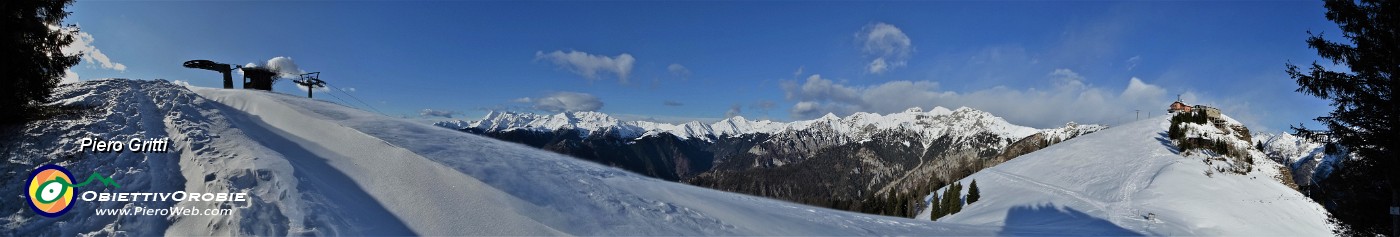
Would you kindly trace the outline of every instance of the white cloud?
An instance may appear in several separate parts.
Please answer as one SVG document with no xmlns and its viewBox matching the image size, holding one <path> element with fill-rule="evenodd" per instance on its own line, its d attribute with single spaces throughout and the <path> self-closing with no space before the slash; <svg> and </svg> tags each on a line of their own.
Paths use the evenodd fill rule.
<svg viewBox="0 0 1400 237">
<path fill-rule="evenodd" d="M 1165 89 L 1145 82 L 1137 78 L 1130 78 L 1126 87 L 1121 90 L 1096 87 L 1084 83 L 1080 75 L 1068 69 L 1057 69 L 1046 75 L 1054 82 L 1051 89 L 1013 89 L 1005 87 L 996 87 L 970 92 L 958 92 L 943 90 L 935 81 L 892 81 L 870 86 L 849 86 L 815 75 L 800 83 L 796 81 L 784 81 L 782 87 L 790 101 L 796 101 L 790 111 L 790 116 L 796 119 L 808 119 L 831 113 L 844 116 L 856 112 L 894 113 L 915 106 L 925 107 L 940 106 L 951 108 L 969 107 L 989 112 L 1004 118 L 1013 123 L 1041 128 L 1062 126 L 1066 122 L 1073 121 L 1083 123 L 1117 124 L 1134 119 L 1134 110 L 1142 110 L 1144 115 L 1160 115 L 1174 98 L 1167 98 Z"/>
<path fill-rule="evenodd" d="M 284 56 L 279 56 L 270 59 L 262 65 L 250 62 L 242 66 L 245 68 L 263 68 L 278 74 L 276 76 L 283 78 L 299 78 L 300 75 L 307 72 L 299 68 L 292 58 Z M 236 70 L 238 74 L 242 75 L 244 74 L 242 70 Z"/>
<path fill-rule="evenodd" d="M 74 55 L 80 53 L 82 54 L 82 61 L 89 64 L 94 63 L 104 69 L 110 69 L 123 72 L 127 69 L 124 64 L 112 61 L 109 56 L 104 53 L 93 44 L 95 38 L 88 33 L 69 28 L 65 28 L 65 30 L 74 30 L 73 42 L 65 47 L 61 48 L 61 52 L 66 55 Z"/>
<path fill-rule="evenodd" d="M 1149 84 L 1142 82 L 1137 76 L 1130 79 L 1129 84 L 1120 96 L 1123 99 L 1136 101 L 1149 100 L 1161 98 L 1166 95 L 1166 90 L 1158 86 Z"/>
<path fill-rule="evenodd" d="M 624 114 L 626 113 L 609 113 L 609 115 L 623 121 L 645 121 L 665 123 L 678 124 L 686 123 L 695 121 L 708 124 L 716 122 L 723 118 L 705 117 L 696 117 L 676 116 L 654 115 Z"/>
<path fill-rule="evenodd" d="M 867 66 L 867 72 L 875 74 L 879 74 L 884 72 L 889 69 L 889 65 L 885 62 L 884 58 L 878 58 L 873 61 Z"/>
<path fill-rule="evenodd" d="M 62 78 L 60 82 L 61 84 L 74 83 L 80 81 L 80 78 L 78 74 L 74 72 L 70 69 L 65 69 L 63 78 Z"/>
<path fill-rule="evenodd" d="M 1071 70 L 1067 69 L 1056 69 L 1049 74 L 1054 81 L 1055 85 L 1061 87 L 1068 87 L 1072 89 L 1080 89 L 1086 86 L 1083 82 L 1084 78 L 1077 73 Z"/>
<path fill-rule="evenodd" d="M 299 66 L 289 57 L 279 56 L 268 60 L 266 64 L 266 68 L 272 71 L 277 72 L 279 77 L 288 78 L 298 78 L 302 74 L 307 73 L 303 70 L 299 69 Z"/>
<path fill-rule="evenodd" d="M 530 103 L 534 100 L 530 97 L 523 97 L 519 98 L 511 100 L 511 102 L 520 103 Z"/>
<path fill-rule="evenodd" d="M 561 67 L 565 68 L 590 80 L 595 80 L 599 78 L 600 72 L 604 72 L 611 73 L 617 76 L 620 82 L 626 83 L 635 63 L 635 59 L 632 55 L 625 53 L 612 57 L 590 54 L 585 52 L 570 50 L 569 52 L 557 51 L 546 53 L 537 50 L 536 56 L 536 60 L 547 60 Z"/>
<path fill-rule="evenodd" d="M 186 81 L 182 80 L 174 80 L 170 83 L 177 85 L 190 89 L 194 89 L 194 86 L 190 84 Z"/>
<path fill-rule="evenodd" d="M 544 97 L 531 99 L 534 101 L 534 108 L 536 109 L 555 113 L 567 111 L 595 111 L 601 109 L 604 104 L 599 98 L 590 94 L 577 92 L 556 92 Z"/>
<path fill-rule="evenodd" d="M 57 25 L 48 25 L 49 29 L 55 31 L 70 32 L 73 37 L 73 42 L 66 46 L 60 48 L 60 52 L 65 55 L 73 55 L 82 54 L 81 59 L 83 63 L 88 63 L 90 67 L 94 66 L 117 71 L 124 72 L 127 68 L 124 64 L 114 61 L 93 44 L 95 40 L 93 36 L 89 33 L 80 31 L 75 27 L 61 27 Z M 60 83 L 74 83 L 80 81 L 81 77 L 70 68 L 64 70 L 63 76 L 60 80 Z"/>
<path fill-rule="evenodd" d="M 772 109 L 776 107 L 776 103 L 772 101 L 766 100 L 761 100 L 757 102 L 750 106 L 753 109 L 755 109 L 766 113 L 767 111 Z"/>
<path fill-rule="evenodd" d="M 732 104 L 729 109 L 725 112 L 725 117 L 727 118 L 731 117 L 740 116 L 742 113 L 742 107 L 741 105 L 736 103 L 737 104 Z"/>
<path fill-rule="evenodd" d="M 692 73 L 689 69 L 680 64 L 673 63 L 668 66 L 667 69 L 671 74 L 678 77 L 682 79 L 689 79 Z"/>
<path fill-rule="evenodd" d="M 293 83 L 290 84 L 296 87 L 299 91 L 306 92 L 308 88 L 305 86 L 303 86 Z M 317 92 L 327 92 L 331 91 L 330 88 L 326 87 L 319 87 L 314 89 Z"/>
<path fill-rule="evenodd" d="M 1141 56 L 1134 56 L 1124 61 L 1127 65 L 1127 70 L 1130 71 L 1134 70 L 1139 64 L 1141 60 Z"/>
<path fill-rule="evenodd" d="M 856 33 L 856 39 L 857 43 L 862 45 L 862 51 L 866 57 L 874 58 L 866 68 L 868 73 L 875 74 L 880 74 L 892 69 L 905 66 L 909 57 L 915 50 L 909 37 L 898 28 L 892 25 L 885 23 L 875 23 L 866 26 Z"/>
<path fill-rule="evenodd" d="M 420 116 L 427 117 L 436 117 L 451 118 L 456 115 L 461 113 L 453 111 L 437 110 L 429 109 L 424 109 L 420 111 Z"/>
<path fill-rule="evenodd" d="M 801 117 L 805 118 L 816 117 L 812 115 L 817 113 L 820 105 L 816 102 L 806 101 L 801 101 L 794 105 L 791 111 L 794 116 L 801 115 Z"/>
<path fill-rule="evenodd" d="M 808 101 L 813 100 L 828 100 L 840 102 L 849 102 L 858 100 L 858 91 L 854 88 L 848 87 L 823 78 L 819 74 L 815 74 L 808 77 L 804 82 L 800 84 L 796 81 L 783 80 L 779 86 L 784 89 L 786 98 L 790 100 Z"/>
</svg>

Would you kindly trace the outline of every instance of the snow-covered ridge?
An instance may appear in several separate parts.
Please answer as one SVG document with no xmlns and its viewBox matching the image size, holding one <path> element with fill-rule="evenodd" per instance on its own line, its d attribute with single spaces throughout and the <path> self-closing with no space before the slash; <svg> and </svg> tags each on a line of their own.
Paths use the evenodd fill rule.
<svg viewBox="0 0 1400 237">
<path fill-rule="evenodd" d="M 1044 129 L 1039 132 L 1044 135 L 1045 140 L 1052 143 L 1056 143 L 1076 137 L 1101 130 L 1108 128 L 1107 126 L 1095 124 L 1089 124 L 1085 125 L 1069 122 L 1064 127 Z"/>
<path fill-rule="evenodd" d="M 1323 143 L 1309 140 L 1304 138 L 1285 133 L 1274 135 L 1276 134 L 1256 134 L 1255 136 L 1264 146 L 1264 151 L 1266 155 L 1284 157 L 1286 161 L 1290 163 L 1310 156 L 1314 153 L 1321 153 L 1323 148 Z"/>
<path fill-rule="evenodd" d="M 1262 149 L 1265 156 L 1290 167 L 1293 172 L 1295 182 L 1299 185 L 1313 185 L 1315 181 L 1324 179 L 1329 176 L 1334 169 L 1349 158 L 1349 153 L 1345 147 L 1339 146 L 1334 147 L 1338 151 L 1327 152 L 1326 144 L 1286 133 L 1276 134 L 1261 133 L 1254 135 L 1255 140 L 1262 144 Z"/>
<path fill-rule="evenodd" d="M 1242 173 L 1251 172 L 1256 168 L 1253 160 L 1265 159 L 1264 154 L 1256 149 L 1248 130 L 1243 124 L 1223 114 L 1211 115 L 1207 113 L 1178 112 L 1173 115 L 1183 119 L 1174 129 L 1180 132 L 1180 137 L 1170 137 L 1173 143 L 1183 156 L 1200 158 L 1213 168 L 1209 172 L 1227 172 Z M 1267 172 L 1273 172 L 1280 181 L 1292 181 L 1287 177 L 1283 176 L 1278 163 L 1274 163 L 1268 167 L 1258 167 Z M 1193 114 L 1204 119 L 1203 124 L 1189 121 Z M 1172 134 L 1169 129 L 1168 135 Z"/>
<path fill-rule="evenodd" d="M 530 113 L 492 111 L 480 120 L 466 121 L 461 120 L 440 122 L 435 125 L 455 129 L 477 129 L 483 132 L 502 132 L 518 130 L 549 132 L 564 129 L 578 130 L 583 135 L 608 134 L 626 138 L 637 138 L 665 133 L 686 139 L 697 139 L 709 141 L 713 138 L 738 136 L 748 134 L 763 133 L 772 134 L 787 131 L 799 131 L 817 129 L 834 131 L 856 141 L 866 140 L 879 131 L 897 130 L 912 131 L 921 135 L 934 138 L 952 134 L 962 134 L 969 135 L 981 132 L 989 132 L 1003 137 L 1019 138 L 1043 131 L 1028 127 L 1012 124 L 987 112 L 965 107 L 954 110 L 938 107 L 928 111 L 915 107 L 902 112 L 883 115 L 875 113 L 859 112 L 842 118 L 830 113 L 817 119 L 788 122 L 778 122 L 767 120 L 749 120 L 741 116 L 732 117 L 710 124 L 695 122 L 672 124 L 643 121 L 622 121 L 600 112 L 567 112 L 551 115 L 542 115 Z M 1058 128 L 1067 133 L 1073 129 Z"/>
<path fill-rule="evenodd" d="M 1214 168 L 1202 158 L 1205 154 L 1179 151 L 1166 141 L 1170 116 L 1158 116 L 1081 136 L 978 172 L 959 181 L 965 186 L 976 179 L 981 199 L 962 208 L 961 212 L 940 218 L 937 222 L 980 225 L 1003 226 L 1007 229 L 1042 228 L 1040 235 L 1177 235 L 1235 236 L 1331 236 L 1327 210 L 1274 178 L 1280 165 L 1268 159 L 1254 159 L 1251 170 L 1242 174 L 1202 172 Z M 930 210 L 925 208 L 917 219 L 929 220 Z M 1223 123 L 1230 125 L 1239 124 L 1226 116 Z M 931 193 L 942 194 L 942 189 Z"/>
</svg>

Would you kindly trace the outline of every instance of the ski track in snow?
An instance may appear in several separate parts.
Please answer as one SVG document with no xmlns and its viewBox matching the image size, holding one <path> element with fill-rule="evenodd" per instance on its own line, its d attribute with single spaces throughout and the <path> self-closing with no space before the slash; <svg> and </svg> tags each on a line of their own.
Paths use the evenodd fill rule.
<svg viewBox="0 0 1400 237">
<path fill-rule="evenodd" d="M 997 175 L 1004 179 L 1008 179 L 1010 184 L 1028 184 L 1040 188 L 1039 190 L 1047 190 L 1054 194 L 1067 197 L 1072 198 L 1086 204 L 1089 204 L 1101 210 L 1106 209 L 1105 201 L 1095 198 L 1087 197 L 1080 192 L 1064 188 L 1054 185 L 1037 181 L 1027 177 L 1009 173 L 998 170 L 988 170 L 988 173 Z"/>
</svg>

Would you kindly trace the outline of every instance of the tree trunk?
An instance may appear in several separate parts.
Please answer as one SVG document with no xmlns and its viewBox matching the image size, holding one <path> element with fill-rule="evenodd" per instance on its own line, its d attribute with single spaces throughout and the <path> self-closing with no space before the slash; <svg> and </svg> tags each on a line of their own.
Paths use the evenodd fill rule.
<svg viewBox="0 0 1400 237">
<path fill-rule="evenodd" d="M 1390 186 L 1391 191 L 1392 195 L 1392 201 L 1390 207 L 1387 208 L 1387 213 L 1391 215 L 1392 219 L 1392 237 L 1400 237 L 1400 212 L 1398 214 L 1396 209 L 1400 209 L 1400 189 L 1397 189 L 1397 184 L 1392 177 L 1389 187 Z M 1392 173 L 1397 171 L 1392 170 L 1387 172 L 1392 172 L 1391 176 L 1393 177 L 1396 175 Z"/>
<path fill-rule="evenodd" d="M 1381 153 L 1381 169 L 1384 169 L 1383 173 L 1386 177 L 1392 194 L 1392 202 L 1386 213 L 1391 215 L 1392 223 L 1392 237 L 1400 237 L 1400 209 L 1400 190 L 1400 172 L 1397 168 L 1400 168 L 1400 150 L 1400 140 L 1396 140 L 1400 135 L 1400 130 L 1395 126 L 1400 126 L 1400 116 L 1391 115 L 1388 120 L 1389 126 L 1387 126 L 1392 136 L 1387 142 L 1380 142 L 1380 144 L 1387 144 L 1390 146 L 1385 148 L 1386 153 Z M 1400 112 L 1400 104 L 1396 103 L 1395 93 L 1387 93 L 1380 103 L 1389 103 L 1389 114 Z M 1387 82 L 1385 90 L 1392 92 L 1400 87 L 1400 80 L 1393 78 L 1386 78 Z M 1386 71 L 1390 73 L 1396 73 L 1393 71 Z"/>
<path fill-rule="evenodd" d="M 1389 188 L 1391 189 L 1392 199 L 1390 206 L 1386 208 L 1388 210 L 1385 210 L 1387 214 L 1391 215 L 1392 223 L 1392 234 L 1389 236 L 1400 236 L 1400 213 L 1397 213 L 1397 208 L 1400 208 L 1400 190 L 1397 190 L 1394 182 L 1390 182 Z"/>
</svg>

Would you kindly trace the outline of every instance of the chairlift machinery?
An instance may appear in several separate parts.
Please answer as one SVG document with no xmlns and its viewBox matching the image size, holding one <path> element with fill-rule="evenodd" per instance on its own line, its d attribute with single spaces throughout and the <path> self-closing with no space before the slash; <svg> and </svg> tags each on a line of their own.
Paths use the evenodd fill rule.
<svg viewBox="0 0 1400 237">
<path fill-rule="evenodd" d="M 325 87 L 326 83 L 319 79 L 320 72 L 312 72 L 310 73 L 300 74 L 298 79 L 294 79 L 293 82 L 299 85 L 307 87 L 308 98 L 312 98 L 312 92 L 317 88 Z"/>
<path fill-rule="evenodd" d="M 222 73 L 223 77 L 223 87 L 226 89 L 233 89 L 233 83 L 231 73 L 231 71 L 235 68 L 228 64 L 219 63 L 208 60 L 191 60 L 183 63 L 183 67 L 190 68 L 210 70 Z"/>
<path fill-rule="evenodd" d="M 208 60 L 190 60 L 183 63 L 184 67 L 189 68 L 209 70 L 219 72 L 223 75 L 224 82 L 223 85 L 225 89 L 233 89 L 233 82 L 231 73 L 233 69 L 239 69 L 243 71 L 244 77 L 244 89 L 250 89 L 271 90 L 271 85 L 275 81 L 278 74 L 265 68 L 255 67 L 246 67 L 215 62 Z M 306 86 L 308 90 L 308 98 L 311 98 L 315 88 L 329 87 L 328 83 L 318 78 L 321 72 L 312 72 L 298 75 L 298 77 L 292 81 L 301 86 Z M 381 114 L 384 114 L 369 104 L 347 93 L 345 95 L 349 96 L 356 101 L 370 109 Z"/>
<path fill-rule="evenodd" d="M 233 69 L 240 69 L 243 73 L 243 89 L 272 90 L 272 85 L 277 79 L 277 73 L 265 68 L 257 67 L 246 67 L 215 62 L 208 60 L 191 60 L 183 63 L 183 67 L 208 70 L 219 72 L 223 75 L 223 88 L 232 90 L 234 85 L 231 73 Z M 324 82 L 316 78 L 319 73 L 307 73 L 313 74 L 310 81 L 306 79 L 307 74 L 300 75 L 302 80 L 307 80 L 310 84 L 324 86 Z M 305 86 L 309 85 L 299 82 L 297 83 Z"/>
</svg>

